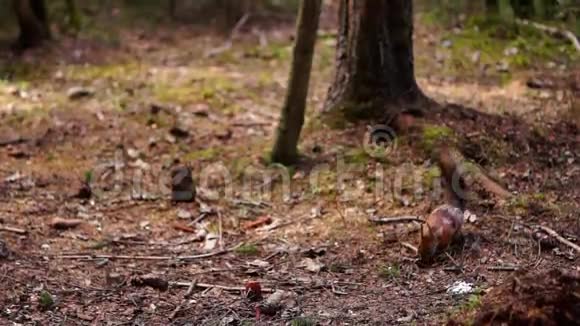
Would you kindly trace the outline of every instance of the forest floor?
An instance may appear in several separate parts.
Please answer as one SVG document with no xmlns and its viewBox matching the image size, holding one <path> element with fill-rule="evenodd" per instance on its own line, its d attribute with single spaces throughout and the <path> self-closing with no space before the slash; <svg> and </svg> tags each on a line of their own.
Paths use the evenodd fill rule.
<svg viewBox="0 0 580 326">
<path fill-rule="evenodd" d="M 532 61 L 508 48 L 499 54 L 460 46 L 461 37 L 447 36 L 443 30 L 419 25 L 415 34 L 418 83 L 426 93 L 445 107 L 434 125 L 421 134 L 400 135 L 381 158 L 364 149 L 367 125 L 347 125 L 333 130 L 317 117 L 332 75 L 335 43 L 332 33 L 321 33 L 316 52 L 307 117 L 300 147 L 307 159 L 292 169 L 270 164 L 267 159 L 286 85 L 291 49 L 290 30 L 243 30 L 227 48 L 225 37 L 183 26 L 119 31 L 117 46 L 94 41 L 63 39 L 51 46 L 16 58 L 4 54 L 0 94 L 0 325 L 346 325 L 443 324 L 450 318 L 466 323 L 493 317 L 500 321 L 552 320 L 578 311 L 578 252 L 533 228 L 543 224 L 578 245 L 580 241 L 580 135 L 569 111 L 580 88 L 578 57 Z M 429 266 L 421 266 L 405 242 L 417 246 L 417 225 L 379 226 L 368 222 L 370 215 L 424 215 L 441 202 L 434 185 L 439 173 L 423 150 L 441 136 L 457 138 L 464 154 L 498 177 L 514 196 L 504 200 L 476 190 L 466 206 L 475 216 L 466 225 L 464 242 Z M 198 202 L 171 204 L 167 195 L 168 172 L 177 164 L 190 164 L 197 182 Z M 260 310 L 240 290 L 249 281 L 258 281 L 264 291 L 283 289 L 282 308 L 272 316 Z M 91 181 L 92 199 L 76 198 L 85 180 Z M 502 58 L 519 62 L 523 68 L 505 64 Z M 467 289 L 465 294 L 453 293 L 458 286 Z"/>
</svg>

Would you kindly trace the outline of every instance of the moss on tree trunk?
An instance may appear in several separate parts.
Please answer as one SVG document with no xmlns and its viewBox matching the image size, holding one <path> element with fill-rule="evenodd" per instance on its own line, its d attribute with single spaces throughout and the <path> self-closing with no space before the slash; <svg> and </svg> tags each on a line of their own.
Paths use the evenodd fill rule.
<svg viewBox="0 0 580 326">
<path fill-rule="evenodd" d="M 298 158 L 298 154 L 297 145 L 304 120 L 304 115 L 308 90 L 313 56 L 321 8 L 321 0 L 301 0 L 297 25 L 296 40 L 294 46 L 292 64 L 289 79 L 288 88 L 279 123 L 276 138 L 271 157 L 271 161 L 287 164 L 293 164 Z"/>
<path fill-rule="evenodd" d="M 340 25 L 337 38 L 336 59 L 336 69 L 334 79 L 329 89 L 324 108 L 326 116 L 341 119 L 354 120 L 384 117 L 387 104 L 397 104 L 410 103 L 424 97 L 415 80 L 412 36 L 413 30 L 413 14 L 412 1 L 404 0 L 341 0 L 339 12 Z"/>
</svg>

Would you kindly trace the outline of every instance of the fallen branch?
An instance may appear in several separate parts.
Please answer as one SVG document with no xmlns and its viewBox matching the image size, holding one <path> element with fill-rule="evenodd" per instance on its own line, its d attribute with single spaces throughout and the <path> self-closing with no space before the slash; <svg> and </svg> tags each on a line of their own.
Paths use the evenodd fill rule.
<svg viewBox="0 0 580 326">
<path fill-rule="evenodd" d="M 499 197 L 504 198 L 511 197 L 512 194 L 496 181 L 487 174 L 483 168 L 476 163 L 467 159 L 457 150 L 452 150 L 453 154 L 446 156 L 452 161 L 450 162 L 453 166 L 453 170 L 458 172 L 459 176 L 463 176 L 467 174 L 471 174 L 475 180 L 479 182 L 483 188 Z"/>
<path fill-rule="evenodd" d="M 531 26 L 541 31 L 546 32 L 550 34 L 563 37 L 568 39 L 576 49 L 580 53 L 580 43 L 574 33 L 568 30 L 559 29 L 555 27 L 549 26 L 543 24 L 522 19 L 516 19 L 516 24 L 527 26 Z"/>
<path fill-rule="evenodd" d="M 543 231 L 557 240 L 561 243 L 570 247 L 576 251 L 576 252 L 580 253 L 580 246 L 566 239 L 561 236 L 555 231 L 549 227 L 540 225 L 539 228 Z"/>
<path fill-rule="evenodd" d="M 238 292 L 242 292 L 246 290 L 245 287 L 226 286 L 222 285 L 203 283 L 196 283 L 195 282 L 194 287 L 198 288 L 209 289 L 215 288 L 224 290 L 225 291 Z M 184 287 L 189 288 L 192 284 L 192 282 L 169 282 L 170 286 L 179 287 Z M 275 289 L 269 288 L 261 288 L 261 292 L 273 293 Z"/>
<path fill-rule="evenodd" d="M 520 221 L 516 222 L 506 217 L 500 216 L 495 216 L 507 221 L 508 221 L 526 228 L 527 229 L 533 231 L 539 229 L 554 238 L 561 243 L 571 248 L 580 253 L 580 246 L 566 239 L 560 235 L 554 230 L 546 226 L 540 225 L 530 225 L 526 223 Z"/>
<path fill-rule="evenodd" d="M 417 216 L 397 216 L 393 217 L 369 217 L 368 220 L 373 223 L 382 225 L 385 224 L 389 224 L 408 223 L 412 222 L 425 223 L 425 221 Z"/>
<path fill-rule="evenodd" d="M 190 297 L 198 281 L 194 280 L 190 283 L 190 284 L 185 294 L 184 294 L 182 302 L 177 306 L 171 314 L 169 318 L 171 320 L 173 320 L 179 313 L 189 297 Z"/>
<path fill-rule="evenodd" d="M 168 260 L 177 260 L 186 261 L 193 260 L 215 256 L 227 253 L 233 251 L 245 243 L 243 241 L 235 246 L 226 249 L 208 253 L 196 255 L 186 256 L 148 256 L 126 255 L 60 255 L 56 255 L 53 257 L 64 259 L 83 259 L 87 260 L 100 259 L 125 260 L 153 260 L 157 261 Z"/>
<path fill-rule="evenodd" d="M 449 159 L 450 170 L 457 172 L 459 176 L 463 176 L 466 174 L 471 174 L 476 181 L 489 192 L 494 194 L 502 198 L 509 198 L 512 194 L 501 185 L 497 181 L 490 177 L 482 167 L 476 163 L 469 160 L 456 148 L 453 146 L 444 145 L 438 147 L 441 147 L 452 155 L 446 155 L 446 159 Z M 396 116 L 391 123 L 394 128 L 401 133 L 412 132 L 423 132 L 425 125 L 425 123 L 417 119 L 412 115 L 408 113 L 403 113 Z"/>
<path fill-rule="evenodd" d="M 23 235 L 27 234 L 27 230 L 22 229 L 14 227 L 6 226 L 0 226 L 0 231 L 9 232 L 18 234 Z"/>
</svg>

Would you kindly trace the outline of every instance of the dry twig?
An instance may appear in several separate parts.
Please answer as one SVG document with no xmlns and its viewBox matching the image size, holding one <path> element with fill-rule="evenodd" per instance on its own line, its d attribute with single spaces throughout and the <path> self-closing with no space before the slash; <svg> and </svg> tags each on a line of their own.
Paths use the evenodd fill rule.
<svg viewBox="0 0 580 326">
<path fill-rule="evenodd" d="M 169 317 L 170 320 L 173 320 L 178 314 L 179 313 L 189 297 L 190 297 L 198 281 L 194 280 L 190 283 L 190 284 L 186 292 L 183 296 L 183 298 L 182 302 L 178 305 L 176 307 Z"/>
<path fill-rule="evenodd" d="M 415 253 L 416 255 L 418 252 L 418 248 L 407 242 L 400 242 L 401 246 L 405 247 L 405 248 L 409 249 Z"/>
<path fill-rule="evenodd" d="M 241 292 L 245 291 L 245 287 L 226 286 L 222 285 L 203 283 L 196 283 L 195 282 L 194 287 L 198 288 L 209 289 L 217 288 L 226 291 L 237 292 Z M 190 282 L 170 282 L 170 286 L 179 287 L 185 287 L 189 288 L 190 287 L 192 283 Z M 273 293 L 275 289 L 269 288 L 261 288 L 261 291 L 264 292 L 269 293 Z"/>
<path fill-rule="evenodd" d="M 417 216 L 396 216 L 394 217 L 369 217 L 368 220 L 373 223 L 378 224 L 387 224 L 408 223 L 413 222 L 424 223 L 425 221 Z"/>
<path fill-rule="evenodd" d="M 573 249 L 577 252 L 580 253 L 580 246 L 564 238 L 557 233 L 557 232 L 550 228 L 546 226 L 541 226 L 540 224 L 539 228 L 543 231 L 547 233 L 549 235 L 553 237 L 561 243 L 568 246 Z"/>
<path fill-rule="evenodd" d="M 126 255 L 54 255 L 54 257 L 64 259 L 83 259 L 87 260 L 98 259 L 131 260 L 153 260 L 157 261 L 166 260 L 176 260 L 187 261 L 210 257 L 219 255 L 227 253 L 233 251 L 245 243 L 243 241 L 235 246 L 225 249 L 203 254 L 186 256 L 148 256 Z"/>
<path fill-rule="evenodd" d="M 22 235 L 27 234 L 27 230 L 22 229 L 14 227 L 6 226 L 0 226 L 0 231 L 9 232 L 18 234 Z"/>
</svg>

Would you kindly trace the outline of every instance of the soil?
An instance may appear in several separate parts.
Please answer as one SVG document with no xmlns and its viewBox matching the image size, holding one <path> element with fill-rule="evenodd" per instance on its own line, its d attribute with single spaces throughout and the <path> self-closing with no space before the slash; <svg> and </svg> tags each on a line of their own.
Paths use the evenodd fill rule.
<svg viewBox="0 0 580 326">
<path fill-rule="evenodd" d="M 474 185 L 466 207 L 476 216 L 465 225 L 463 240 L 428 266 L 421 265 L 407 244 L 417 246 L 417 227 L 413 223 L 378 227 L 367 220 L 370 215 L 424 215 L 443 201 L 433 185 L 437 175 L 426 151 L 432 135 L 413 133 L 398 136 L 382 157 L 363 150 L 367 125 L 350 125 L 333 130 L 317 118 L 332 74 L 334 38 L 322 37 L 317 47 L 307 120 L 300 145 L 306 159 L 298 166 L 287 169 L 266 162 L 286 83 L 291 50 L 291 27 L 257 33 L 245 29 L 231 47 L 222 49 L 224 37 L 183 25 L 151 30 L 128 29 L 118 32 L 120 46 L 84 39 L 65 39 L 19 57 L 2 54 L 8 75 L 0 84 L 0 325 L 333 325 L 450 324 L 569 325 L 579 321 L 578 252 L 535 228 L 544 224 L 576 245 L 580 236 L 580 152 L 580 134 L 568 112 L 578 94 L 578 67 L 519 70 L 507 85 L 456 75 L 437 75 L 437 66 L 419 67 L 418 80 L 423 91 L 442 105 L 430 124 L 451 129 L 465 156 L 485 168 L 514 194 L 510 199 L 497 198 Z M 196 202 L 170 202 L 168 176 L 173 167 L 190 166 L 197 186 Z M 250 281 L 259 282 L 265 298 L 274 290 L 285 290 L 280 308 L 271 313 L 249 298 L 244 287 Z M 423 62 L 440 44 L 433 44 L 432 30 L 417 25 L 416 35 L 417 62 Z M 525 83 L 532 77 L 549 83 L 553 87 L 529 88 Z M 470 287 L 466 294 L 454 294 L 452 289 L 460 280 Z M 56 219 L 75 220 L 69 225 L 54 227 Z M 83 96 L 70 96 L 71 87 Z"/>
</svg>

